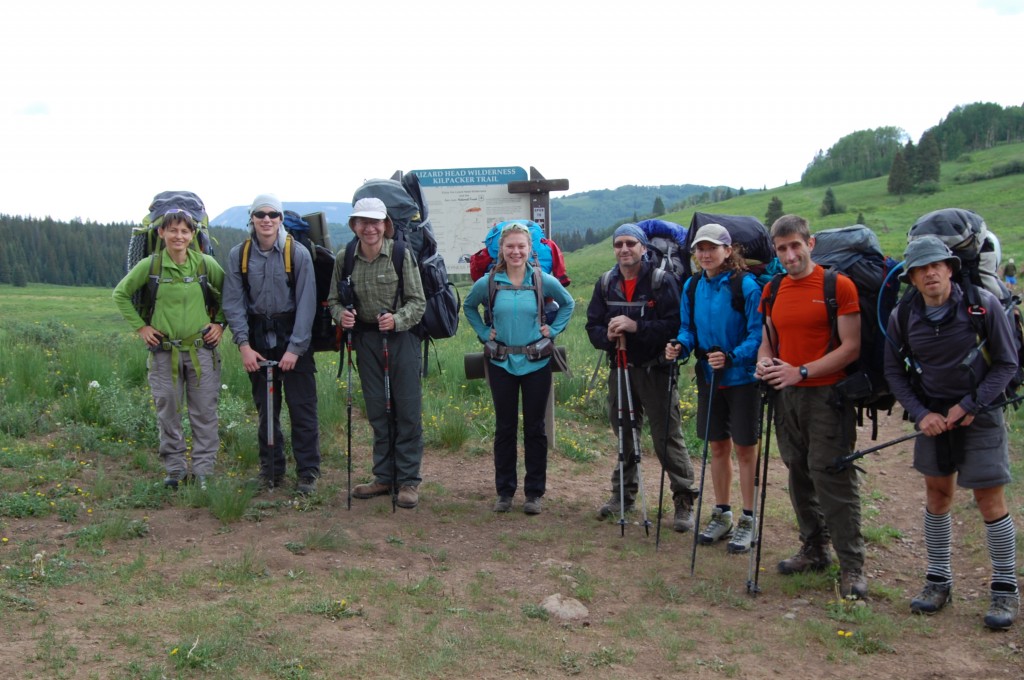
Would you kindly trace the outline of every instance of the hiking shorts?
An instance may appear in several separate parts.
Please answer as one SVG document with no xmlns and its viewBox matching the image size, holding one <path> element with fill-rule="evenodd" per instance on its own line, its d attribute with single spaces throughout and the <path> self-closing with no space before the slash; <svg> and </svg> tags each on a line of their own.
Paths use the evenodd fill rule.
<svg viewBox="0 0 1024 680">
<path fill-rule="evenodd" d="M 703 378 L 703 370 L 699 368 L 697 373 L 698 391 L 698 402 L 696 426 L 697 435 L 702 441 L 705 437 L 705 428 L 709 430 L 707 437 L 708 441 L 722 441 L 731 438 L 736 446 L 751 446 L 757 443 L 757 432 L 760 415 L 760 405 L 759 386 L 758 382 L 715 389 L 713 395 L 709 395 L 709 384 Z M 709 429 L 708 417 L 709 396 L 711 410 Z"/>
<path fill-rule="evenodd" d="M 1009 463 L 1007 434 L 1002 411 L 998 409 L 978 414 L 970 425 L 962 430 L 955 444 L 959 455 L 955 464 L 958 486 L 968 489 L 984 489 L 1006 485 L 1012 480 Z M 920 436 L 915 441 L 913 467 L 926 476 L 943 477 L 950 474 L 941 470 L 938 460 L 939 454 L 937 437 Z"/>
</svg>

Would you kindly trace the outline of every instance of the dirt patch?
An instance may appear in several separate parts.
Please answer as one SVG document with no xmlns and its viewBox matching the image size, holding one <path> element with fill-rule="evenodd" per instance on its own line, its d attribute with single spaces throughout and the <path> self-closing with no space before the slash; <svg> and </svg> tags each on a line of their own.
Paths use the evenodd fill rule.
<svg viewBox="0 0 1024 680">
<path fill-rule="evenodd" d="M 867 564 L 872 622 L 859 621 L 855 606 L 837 620 L 833 583 L 825 576 L 795 582 L 774 572 L 776 563 L 797 548 L 796 530 L 785 489 L 785 470 L 773 454 L 758 596 L 748 595 L 749 557 L 726 555 L 724 544 L 699 548 L 694 575 L 690 577 L 691 536 L 663 530 L 659 549 L 633 514 L 623 536 L 615 523 L 596 521 L 594 511 L 607 496 L 614 457 L 611 444 L 597 462 L 577 463 L 552 455 L 543 514 L 531 518 L 521 513 L 522 495 L 509 515 L 493 514 L 493 470 L 489 456 L 427 452 L 420 507 L 393 513 L 388 497 L 345 503 L 346 477 L 336 454 L 325 461 L 319 502 L 304 505 L 285 492 L 260 495 L 251 518 L 224 526 L 205 509 L 176 506 L 129 512 L 151 528 L 145 538 L 105 542 L 101 554 L 77 549 L 70 526 L 52 519 L 8 522 L 0 558 L 5 568 L 19 568 L 18 545 L 72 557 L 67 582 L 40 588 L 27 579 L 8 589 L 0 617 L 6 641 L 0 650 L 4 677 L 151 677 L 145 669 L 163 668 L 168 677 L 343 677 L 357 671 L 364 677 L 398 677 L 403 657 L 419 677 L 709 677 L 904 678 L 1024 678 L 1021 625 L 1004 634 L 985 631 L 981 621 L 987 602 L 988 563 L 979 514 L 966 493 L 958 495 L 954 511 L 955 603 L 931 619 L 911 616 L 906 603 L 920 586 L 925 563 L 922 534 L 923 482 L 910 466 L 909 442 L 864 459 L 865 524 L 885 537 L 869 544 Z M 281 660 L 277 665 L 182 666 L 170 652 L 189 640 L 188 609 L 223 612 L 225 627 L 237 626 L 249 645 Z M 536 614 L 544 598 L 556 594 L 581 600 L 590 612 L 584 622 L 564 625 Z M 652 521 L 660 471 L 650 457 L 643 466 Z M 480 638 L 481 620 L 504 621 L 508 642 Z M 880 442 L 903 434 L 903 424 L 896 417 L 882 425 Z M 415 657 L 435 655 L 451 639 L 450 662 L 433 665 Z M 366 479 L 366 448 L 356 450 L 356 482 Z M 327 532 L 340 538 L 336 545 L 311 547 L 304 543 Z M 458 655 L 459 643 L 479 651 L 479 659 Z M 308 662 L 289 662 L 288 643 Z M 336 616 L 316 610 L 317 604 L 337 607 Z M 410 644 L 410 635 L 422 636 L 422 648 Z M 399 665 L 381 662 L 391 652 Z M 879 619 L 892 630 L 879 634 Z"/>
</svg>

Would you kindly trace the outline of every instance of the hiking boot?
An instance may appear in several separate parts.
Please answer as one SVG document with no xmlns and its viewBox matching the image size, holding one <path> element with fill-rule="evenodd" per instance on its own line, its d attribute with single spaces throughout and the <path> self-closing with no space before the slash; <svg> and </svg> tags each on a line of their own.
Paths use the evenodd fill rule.
<svg viewBox="0 0 1024 680">
<path fill-rule="evenodd" d="M 849 599 L 865 599 L 867 594 L 867 581 L 861 569 L 854 569 L 842 570 L 840 578 L 840 593 L 841 597 Z"/>
<path fill-rule="evenodd" d="M 804 543 L 795 555 L 778 563 L 778 569 L 779 573 L 786 575 L 811 571 L 821 571 L 827 569 L 831 564 L 831 558 L 828 544 Z"/>
<path fill-rule="evenodd" d="M 753 516 L 744 514 L 739 519 L 730 540 L 727 545 L 727 552 L 731 554 L 742 554 L 750 551 L 754 537 L 755 523 Z"/>
<path fill-rule="evenodd" d="M 715 507 L 712 511 L 712 516 L 707 526 L 698 536 L 699 543 L 706 545 L 712 544 L 721 539 L 731 535 L 733 530 L 733 515 L 731 510 L 723 511 L 719 507 Z"/>
<path fill-rule="evenodd" d="M 197 485 L 201 491 L 208 491 L 207 480 L 207 476 L 203 475 L 196 475 L 195 480 Z"/>
<path fill-rule="evenodd" d="M 513 498 L 510 496 L 499 496 L 493 507 L 493 511 L 499 513 L 507 513 L 512 509 L 513 503 Z"/>
<path fill-rule="evenodd" d="M 542 509 L 542 501 L 541 497 L 528 497 L 523 506 L 523 513 L 530 515 L 537 515 L 541 513 Z"/>
<path fill-rule="evenodd" d="M 992 591 L 990 606 L 984 618 L 985 627 L 995 630 L 1004 630 L 1010 628 L 1018 614 L 1020 601 L 1019 592 Z"/>
<path fill-rule="evenodd" d="M 296 491 L 299 495 L 306 496 L 312 495 L 316 492 L 317 484 L 317 479 L 314 477 L 302 477 L 299 481 L 296 487 Z"/>
<path fill-rule="evenodd" d="M 164 478 L 162 482 L 163 487 L 167 488 L 171 490 L 178 490 L 179 485 L 182 481 L 181 478 L 175 475 L 170 475 L 170 474 Z"/>
<path fill-rule="evenodd" d="M 673 521 L 673 530 L 680 533 L 685 533 L 694 530 L 695 524 L 692 503 L 688 500 L 676 503 Z"/>
<path fill-rule="evenodd" d="M 920 614 L 931 614 L 936 612 L 943 608 L 951 598 L 951 584 L 933 581 L 928 579 L 921 593 L 910 601 L 910 608 L 913 613 Z"/>
<path fill-rule="evenodd" d="M 620 500 L 617 494 L 611 497 L 606 503 L 599 508 L 597 515 L 597 519 L 604 519 L 613 516 L 620 516 Z M 626 496 L 625 503 L 624 513 L 629 513 L 634 511 L 634 500 Z"/>
<path fill-rule="evenodd" d="M 259 493 L 270 491 L 276 488 L 282 487 L 284 483 L 284 475 L 272 478 L 271 477 L 260 474 L 255 477 L 251 478 L 248 483 L 256 488 Z"/>
<path fill-rule="evenodd" d="M 416 486 L 409 485 L 405 485 L 400 488 L 396 502 L 398 506 L 407 509 L 411 509 L 417 507 L 419 499 L 418 490 Z"/>
<path fill-rule="evenodd" d="M 373 483 L 360 484 L 355 487 L 352 492 L 353 497 L 360 499 L 369 499 L 377 496 L 390 494 L 392 487 L 390 484 L 385 484 L 374 481 Z"/>
</svg>

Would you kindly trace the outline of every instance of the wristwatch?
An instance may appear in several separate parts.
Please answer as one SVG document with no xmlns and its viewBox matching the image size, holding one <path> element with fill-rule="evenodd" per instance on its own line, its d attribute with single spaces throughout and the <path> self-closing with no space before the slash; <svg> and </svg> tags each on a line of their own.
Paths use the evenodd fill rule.
<svg viewBox="0 0 1024 680">
<path fill-rule="evenodd" d="M 808 370 L 805 365 L 804 367 L 803 365 L 799 367 L 799 372 L 802 380 L 806 380 L 808 377 Z"/>
</svg>

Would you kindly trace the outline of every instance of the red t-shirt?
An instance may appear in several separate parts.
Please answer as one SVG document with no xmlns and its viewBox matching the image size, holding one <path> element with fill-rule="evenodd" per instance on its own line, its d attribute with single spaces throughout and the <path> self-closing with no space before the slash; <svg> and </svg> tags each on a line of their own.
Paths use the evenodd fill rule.
<svg viewBox="0 0 1024 680">
<path fill-rule="evenodd" d="M 629 279 L 622 278 L 622 285 L 624 297 L 627 302 L 632 302 L 638 280 L 637 278 Z"/>
<path fill-rule="evenodd" d="M 770 286 L 765 286 L 762 295 L 761 312 L 771 318 L 778 344 L 776 349 L 779 358 L 793 366 L 805 365 L 824 356 L 829 350 L 831 331 L 824 297 L 824 269 L 816 264 L 811 274 L 800 279 L 794 279 L 787 275 L 781 281 L 772 310 L 766 310 L 766 300 L 770 293 Z M 855 284 L 847 276 L 839 275 L 836 284 L 837 312 L 839 316 L 860 312 L 858 295 Z M 811 377 L 797 384 L 803 386 L 833 385 L 845 376 L 845 372 L 841 370 L 831 374 Z"/>
</svg>

